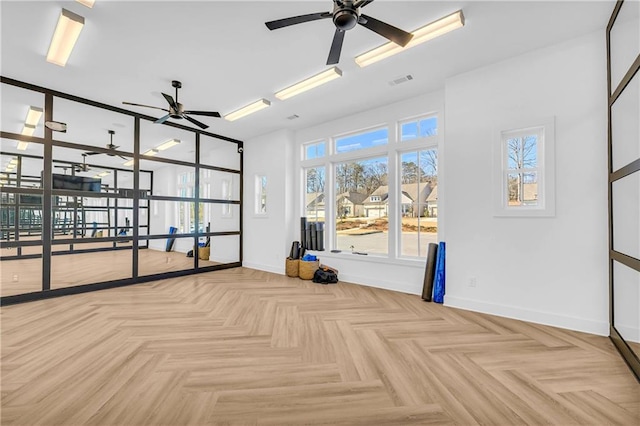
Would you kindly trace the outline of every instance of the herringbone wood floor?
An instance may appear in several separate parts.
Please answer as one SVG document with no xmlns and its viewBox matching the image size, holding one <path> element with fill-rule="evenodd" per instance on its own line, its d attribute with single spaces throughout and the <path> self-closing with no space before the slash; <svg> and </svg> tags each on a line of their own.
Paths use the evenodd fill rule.
<svg viewBox="0 0 640 426">
<path fill-rule="evenodd" d="M 607 338 L 463 311 L 421 301 L 420 297 L 343 283 L 327 286 L 243 268 L 1 308 L 2 424 L 78 425 L 197 424 L 361 424 L 365 425 L 450 424 L 550 424 L 639 425 L 640 387 Z"/>
</svg>

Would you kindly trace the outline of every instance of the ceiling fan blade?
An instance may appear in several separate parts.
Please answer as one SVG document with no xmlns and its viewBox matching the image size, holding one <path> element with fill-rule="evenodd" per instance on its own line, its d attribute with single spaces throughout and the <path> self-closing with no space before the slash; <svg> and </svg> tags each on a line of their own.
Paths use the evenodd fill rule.
<svg viewBox="0 0 640 426">
<path fill-rule="evenodd" d="M 84 156 L 85 155 L 89 155 L 87 156 L 102 154 L 99 152 L 86 152 L 82 155 Z"/>
<path fill-rule="evenodd" d="M 406 46 L 414 35 L 391 25 L 366 15 L 362 14 L 358 22 L 359 24 L 401 46 Z"/>
<path fill-rule="evenodd" d="M 346 31 L 340 30 L 341 29 L 336 29 L 326 65 L 332 65 L 338 63 L 340 59 L 341 51 L 345 34 Z"/>
<path fill-rule="evenodd" d="M 210 127 L 200 122 L 186 115 L 183 115 L 183 117 L 187 120 L 203 129 Z"/>
<path fill-rule="evenodd" d="M 318 12 L 320 13 L 315 13 L 303 15 L 287 18 L 266 22 L 265 24 L 269 30 L 273 30 L 297 24 L 328 18 L 332 17 L 332 14 L 328 12 Z"/>
<path fill-rule="evenodd" d="M 198 115 L 205 116 L 215 117 L 220 118 L 221 116 L 219 112 L 209 111 L 184 111 L 184 114 Z"/>
<path fill-rule="evenodd" d="M 123 102 L 123 104 L 128 105 L 143 107 L 151 108 L 165 111 L 169 111 L 168 109 L 152 106 L 140 104 L 128 102 Z"/>
<path fill-rule="evenodd" d="M 168 114 L 158 119 L 153 123 L 157 124 L 161 124 L 168 120 L 171 116 L 172 115 Z"/>
<path fill-rule="evenodd" d="M 119 155 L 117 156 L 124 160 L 128 160 L 130 159 L 123 156 Z"/>
<path fill-rule="evenodd" d="M 364 7 L 373 2 L 375 0 L 361 0 L 356 3 L 353 6 L 355 9 Z"/>
<path fill-rule="evenodd" d="M 177 111 L 178 109 L 178 107 L 175 101 L 172 96 L 162 93 L 163 96 L 167 101 L 171 107 L 172 108 Z"/>
</svg>

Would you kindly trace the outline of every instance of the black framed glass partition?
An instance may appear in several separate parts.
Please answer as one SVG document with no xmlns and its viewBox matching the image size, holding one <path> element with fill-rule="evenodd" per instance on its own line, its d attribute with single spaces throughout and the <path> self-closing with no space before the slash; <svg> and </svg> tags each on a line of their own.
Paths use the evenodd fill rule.
<svg viewBox="0 0 640 426">
<path fill-rule="evenodd" d="M 242 266 L 242 141 L 168 121 L 163 124 L 154 124 L 156 118 L 11 79 L 2 77 L 2 121 L 0 155 L 0 263 L 1 275 L 0 301 L 2 305 L 132 284 L 152 280 Z M 55 123 L 64 123 L 67 131 L 55 127 Z"/>
<path fill-rule="evenodd" d="M 636 1 L 626 1 L 618 0 L 607 27 L 608 141 L 609 262 L 610 312 L 610 337 L 640 382 L 640 72 L 640 3 Z"/>
</svg>

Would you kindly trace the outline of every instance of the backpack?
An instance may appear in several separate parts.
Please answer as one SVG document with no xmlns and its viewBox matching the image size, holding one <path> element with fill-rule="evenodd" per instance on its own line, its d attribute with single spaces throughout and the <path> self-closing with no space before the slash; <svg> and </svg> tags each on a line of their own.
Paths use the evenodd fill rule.
<svg viewBox="0 0 640 426">
<path fill-rule="evenodd" d="M 313 283 L 329 284 L 333 284 L 338 282 L 338 276 L 334 271 L 330 270 L 325 270 L 320 268 L 314 272 Z"/>
</svg>

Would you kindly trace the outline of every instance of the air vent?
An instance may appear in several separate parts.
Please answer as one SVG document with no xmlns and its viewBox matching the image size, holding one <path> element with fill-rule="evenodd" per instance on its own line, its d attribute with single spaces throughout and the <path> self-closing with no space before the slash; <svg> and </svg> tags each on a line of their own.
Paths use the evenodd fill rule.
<svg viewBox="0 0 640 426">
<path fill-rule="evenodd" d="M 388 82 L 390 86 L 393 86 L 413 80 L 413 79 L 412 75 L 405 75 L 403 76 L 397 77 Z"/>
<path fill-rule="evenodd" d="M 294 114 L 292 115 L 287 117 L 288 120 L 294 120 L 299 118 L 300 117 L 296 114 Z"/>
</svg>

